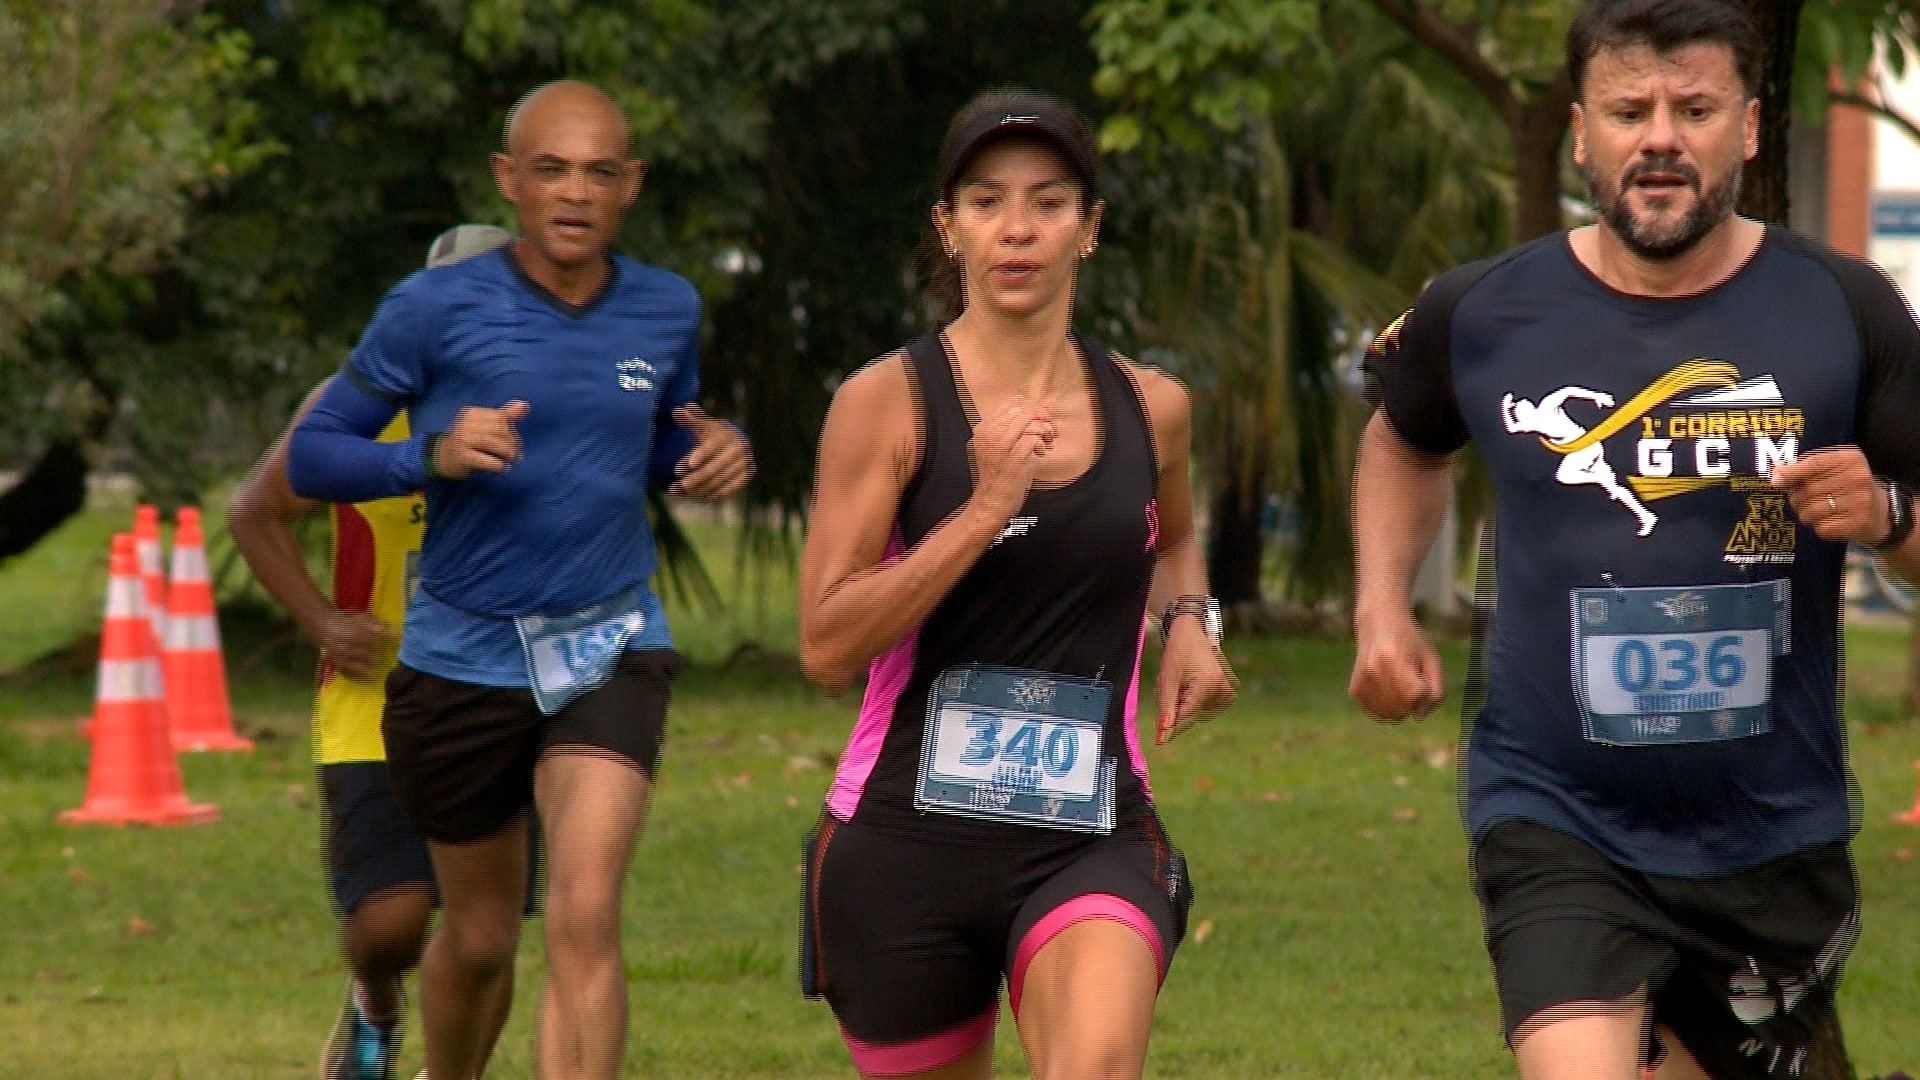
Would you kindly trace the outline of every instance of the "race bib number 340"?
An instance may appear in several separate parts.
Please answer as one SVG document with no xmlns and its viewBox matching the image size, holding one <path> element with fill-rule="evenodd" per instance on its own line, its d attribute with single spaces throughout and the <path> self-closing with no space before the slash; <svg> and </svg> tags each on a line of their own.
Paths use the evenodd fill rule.
<svg viewBox="0 0 1920 1080">
<path fill-rule="evenodd" d="M 1787 650 L 1788 587 L 1784 581 L 1745 585 L 1680 588 L 1611 588 L 1574 590 L 1573 599 L 1575 688 L 1588 738 L 1605 744 L 1630 745 L 1715 741 L 1759 735 L 1769 730 L 1773 660 Z"/>
<path fill-rule="evenodd" d="M 1113 768 L 1101 750 L 1110 690 L 1104 683 L 1008 669 L 968 666 L 943 672 L 929 693 L 929 712 L 915 801 L 918 809 L 1015 823 L 1102 833 L 1111 830 L 1113 813 Z"/>
</svg>

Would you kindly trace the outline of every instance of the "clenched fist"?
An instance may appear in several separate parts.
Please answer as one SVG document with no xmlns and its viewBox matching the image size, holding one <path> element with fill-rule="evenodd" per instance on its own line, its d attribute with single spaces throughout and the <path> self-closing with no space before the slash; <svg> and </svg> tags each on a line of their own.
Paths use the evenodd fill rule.
<svg viewBox="0 0 1920 1080">
<path fill-rule="evenodd" d="M 1398 722 L 1410 717 L 1425 717 L 1446 696 L 1441 660 L 1409 612 L 1396 616 L 1357 621 L 1357 651 L 1349 688 L 1350 696 L 1370 715 L 1383 721 Z"/>
<path fill-rule="evenodd" d="M 1770 478 L 1775 487 L 1784 491 L 1796 515 L 1820 537 L 1830 541 L 1852 541 L 1872 547 L 1886 538 L 1892 526 L 1886 491 L 1878 484 L 1862 451 L 1855 446 L 1837 446 L 1808 453 L 1797 460 L 1775 467 Z"/>
<path fill-rule="evenodd" d="M 1024 397 L 1017 397 L 994 416 L 983 420 L 974 430 L 970 446 L 976 470 L 975 501 L 1002 520 L 1011 518 L 1025 501 L 1037 471 L 1039 461 L 1057 436 L 1057 429 L 1045 405 L 1028 402 Z"/>
<path fill-rule="evenodd" d="M 440 437 L 434 448 L 433 473 L 444 479 L 462 479 L 477 471 L 495 473 L 504 472 L 521 457 L 521 442 L 513 425 L 527 415 L 529 407 L 525 401 L 514 400 L 499 408 L 469 407 L 460 410 L 452 426 Z"/>
<path fill-rule="evenodd" d="M 706 499 L 721 499 L 736 493 L 750 481 L 754 473 L 754 462 L 749 444 L 738 426 L 709 416 L 697 405 L 685 405 L 672 414 L 676 423 L 688 430 L 695 440 L 695 446 L 676 467 L 677 478 L 672 487 L 674 494 Z"/>
</svg>

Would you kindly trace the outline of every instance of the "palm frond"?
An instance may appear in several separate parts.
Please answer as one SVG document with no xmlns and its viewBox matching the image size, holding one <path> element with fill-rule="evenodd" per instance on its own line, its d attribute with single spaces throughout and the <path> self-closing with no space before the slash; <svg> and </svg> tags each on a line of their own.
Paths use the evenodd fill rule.
<svg viewBox="0 0 1920 1080">
<path fill-rule="evenodd" d="M 713 615 L 724 610 L 724 603 L 690 536 L 676 517 L 672 506 L 660 491 L 650 491 L 648 498 L 649 513 L 658 562 L 658 580 L 662 596 L 701 614 Z"/>
</svg>

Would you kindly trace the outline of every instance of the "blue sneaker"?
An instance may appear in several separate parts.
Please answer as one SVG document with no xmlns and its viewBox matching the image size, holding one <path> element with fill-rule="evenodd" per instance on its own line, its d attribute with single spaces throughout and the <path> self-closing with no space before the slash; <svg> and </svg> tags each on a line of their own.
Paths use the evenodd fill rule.
<svg viewBox="0 0 1920 1080">
<path fill-rule="evenodd" d="M 322 1080 L 393 1080 L 392 1067 L 396 1057 L 400 1039 L 399 1016 L 386 1024 L 375 1023 L 364 1016 L 358 1004 L 354 981 L 349 979 L 342 1007 L 324 1048 L 320 1074 Z"/>
</svg>

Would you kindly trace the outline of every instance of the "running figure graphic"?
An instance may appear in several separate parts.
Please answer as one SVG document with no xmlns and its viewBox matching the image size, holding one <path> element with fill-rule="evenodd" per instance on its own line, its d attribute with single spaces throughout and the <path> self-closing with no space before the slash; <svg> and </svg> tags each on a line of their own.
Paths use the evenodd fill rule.
<svg viewBox="0 0 1920 1080">
<path fill-rule="evenodd" d="M 1565 410 L 1566 402 L 1573 399 L 1587 400 L 1603 410 L 1615 405 L 1612 395 L 1575 386 L 1569 386 L 1546 395 L 1538 404 L 1506 394 L 1501 401 L 1502 419 L 1509 434 L 1537 434 L 1555 444 L 1565 445 L 1586 434 L 1587 430 L 1569 416 Z M 1636 516 L 1639 522 L 1638 536 L 1644 537 L 1650 534 L 1659 519 L 1623 485 L 1605 458 L 1604 444 L 1598 442 L 1567 454 L 1555 475 L 1557 482 L 1570 486 L 1597 484 Z"/>
</svg>

